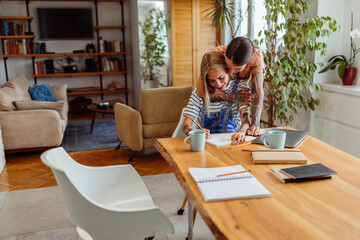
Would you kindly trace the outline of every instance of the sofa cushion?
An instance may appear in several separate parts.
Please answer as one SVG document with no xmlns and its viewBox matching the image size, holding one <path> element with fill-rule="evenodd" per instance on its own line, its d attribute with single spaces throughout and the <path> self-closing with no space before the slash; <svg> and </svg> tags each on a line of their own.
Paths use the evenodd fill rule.
<svg viewBox="0 0 360 240">
<path fill-rule="evenodd" d="M 58 100 L 56 99 L 55 99 L 52 91 L 49 84 L 44 84 L 37 86 L 33 87 L 29 87 L 29 90 L 28 90 L 31 96 L 31 99 L 37 101 L 50 101 L 55 102 Z"/>
<path fill-rule="evenodd" d="M 18 110 L 26 110 L 45 109 L 50 109 L 55 110 L 59 113 L 61 120 L 63 120 L 67 119 L 67 107 L 66 105 L 67 103 L 63 101 L 54 102 L 42 101 L 22 101 L 18 102 L 15 102 L 16 108 Z"/>
<path fill-rule="evenodd" d="M 50 86 L 51 89 L 55 98 L 56 99 L 60 101 L 64 101 L 67 102 L 67 84 L 61 84 L 63 85 L 55 86 Z"/>
<path fill-rule="evenodd" d="M 6 83 L 5 83 L 0 86 L 0 111 L 11 111 L 15 110 L 15 106 L 13 104 L 14 101 L 23 100 L 31 100 L 31 98 L 28 92 L 29 85 L 28 81 L 25 77 L 24 75 L 18 75 Z"/>
</svg>

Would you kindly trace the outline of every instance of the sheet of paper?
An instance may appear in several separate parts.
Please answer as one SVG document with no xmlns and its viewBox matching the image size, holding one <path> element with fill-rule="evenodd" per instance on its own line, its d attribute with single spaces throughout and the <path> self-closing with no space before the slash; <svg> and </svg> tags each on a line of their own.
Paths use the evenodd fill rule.
<svg viewBox="0 0 360 240">
<path fill-rule="evenodd" d="M 225 133 L 215 134 L 211 134 L 211 138 L 207 139 L 206 142 L 217 147 L 221 146 L 230 145 L 231 143 L 231 136 L 235 133 L 231 132 L 233 133 Z M 250 136 L 246 136 L 246 141 L 251 141 L 255 139 L 256 139 L 256 137 Z"/>
</svg>

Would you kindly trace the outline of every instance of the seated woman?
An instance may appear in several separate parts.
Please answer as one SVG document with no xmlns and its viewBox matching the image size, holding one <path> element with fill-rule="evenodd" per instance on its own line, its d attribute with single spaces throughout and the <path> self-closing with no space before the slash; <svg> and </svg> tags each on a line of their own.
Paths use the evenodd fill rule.
<svg viewBox="0 0 360 240">
<path fill-rule="evenodd" d="M 183 133 L 187 135 L 192 131 L 192 121 L 194 121 L 201 125 L 207 132 L 207 138 L 209 138 L 212 133 L 235 132 L 231 138 L 233 144 L 238 144 L 245 141 L 245 134 L 250 125 L 249 114 L 249 109 L 248 105 L 241 105 L 237 103 L 224 101 L 214 102 L 210 102 L 209 94 L 217 89 L 229 93 L 235 93 L 242 89 L 246 88 L 249 89 L 247 81 L 240 79 L 230 80 L 230 75 L 227 71 L 225 63 L 225 58 L 220 52 L 209 52 L 203 55 L 201 66 L 201 78 L 204 84 L 205 95 L 204 99 L 197 96 L 197 89 L 195 88 L 183 113 L 185 119 L 182 128 Z"/>
</svg>

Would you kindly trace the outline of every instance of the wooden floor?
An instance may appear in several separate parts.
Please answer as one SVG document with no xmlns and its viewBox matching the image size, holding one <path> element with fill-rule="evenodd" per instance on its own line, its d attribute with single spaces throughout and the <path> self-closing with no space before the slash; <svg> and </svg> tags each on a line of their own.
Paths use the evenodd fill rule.
<svg viewBox="0 0 360 240">
<path fill-rule="evenodd" d="M 54 177 L 50 169 L 39 160 L 42 152 L 34 152 L 12 153 L 6 154 L 6 163 L 5 167 L 0 175 L 0 192 L 37 188 L 55 186 L 57 185 Z M 108 149 L 73 152 L 69 152 L 69 154 L 73 159 L 82 164 L 90 166 L 103 166 L 127 164 L 131 164 L 138 172 L 141 176 L 167 173 L 171 173 L 171 169 L 159 153 L 155 149 L 146 153 L 137 153 L 132 163 L 127 162 L 132 151 L 127 148 L 121 148 L 120 150 Z M 91 119 L 91 113 L 73 115 L 69 114 L 69 121 L 87 120 Z M 114 117 L 113 115 L 97 114 L 95 119 L 108 118 Z"/>
<path fill-rule="evenodd" d="M 28 152 L 26 153 L 15 153 L 6 155 L 6 163 L 5 167 L 0 175 L 0 192 L 55 186 L 57 185 L 50 168 L 43 164 L 40 159 L 41 152 Z M 133 163 L 127 162 L 131 152 L 128 148 L 121 148 L 120 150 L 108 149 L 73 152 L 68 153 L 73 159 L 82 164 L 90 166 L 105 166 L 112 165 L 131 164 L 142 176 L 167 173 L 172 171 L 160 154 L 154 151 L 154 154 L 150 154 L 146 155 L 139 153 L 135 157 Z"/>
</svg>

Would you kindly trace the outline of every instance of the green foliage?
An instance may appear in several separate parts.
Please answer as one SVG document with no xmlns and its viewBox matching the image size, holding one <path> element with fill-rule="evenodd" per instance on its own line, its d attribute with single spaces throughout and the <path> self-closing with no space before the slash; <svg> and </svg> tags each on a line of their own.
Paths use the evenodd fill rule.
<svg viewBox="0 0 360 240">
<path fill-rule="evenodd" d="M 144 36 L 144 40 L 141 44 L 141 60 L 142 74 L 144 81 L 149 80 L 158 80 L 160 72 L 160 70 L 156 67 L 160 67 L 164 65 L 163 54 L 165 53 L 166 47 L 165 42 L 166 36 L 162 33 L 167 31 L 165 29 L 166 27 L 165 16 L 160 10 L 154 9 L 149 10 L 149 14 L 144 21 L 139 23 L 141 28 L 141 32 Z"/>
<path fill-rule="evenodd" d="M 241 23 L 247 15 L 248 10 L 251 6 L 245 11 L 240 8 L 235 9 L 235 1 L 231 0 L 212 0 L 211 3 L 212 7 L 208 8 L 202 12 L 207 13 L 206 17 L 210 17 L 212 21 L 212 26 L 216 28 L 224 28 L 225 25 L 229 26 L 232 38 L 233 40 L 237 34 L 237 33 L 240 28 Z"/>
<path fill-rule="evenodd" d="M 275 121 L 278 120 L 282 123 L 289 124 L 293 121 L 294 116 L 299 108 L 315 110 L 315 107 L 319 104 L 319 100 L 312 97 L 312 92 L 321 90 L 320 86 L 315 84 L 315 90 L 312 83 L 312 75 L 317 70 L 317 65 L 306 58 L 307 52 L 319 51 L 321 56 L 326 55 L 326 44 L 315 40 L 316 37 L 325 37 L 329 36 L 331 32 L 337 31 L 339 27 L 336 21 L 329 17 L 318 16 L 314 18 L 305 18 L 304 15 L 308 10 L 310 6 L 310 0 L 264 0 L 264 5 L 267 9 L 268 13 L 265 17 L 266 24 L 270 28 L 260 31 L 258 36 L 264 36 L 260 39 L 254 42 L 259 45 L 266 43 L 266 51 L 264 54 L 265 70 L 264 77 L 264 88 L 265 98 L 267 102 L 263 105 L 267 113 L 268 119 L 267 123 L 269 127 L 273 126 Z"/>
<path fill-rule="evenodd" d="M 327 61 L 330 63 L 330 64 L 321 70 L 319 73 L 323 73 L 331 69 L 332 70 L 334 70 L 335 69 L 337 65 L 339 65 L 338 70 L 338 74 L 341 79 L 344 75 L 345 70 L 347 66 L 351 66 L 347 58 L 343 55 L 336 55 L 334 56 Z"/>
</svg>

